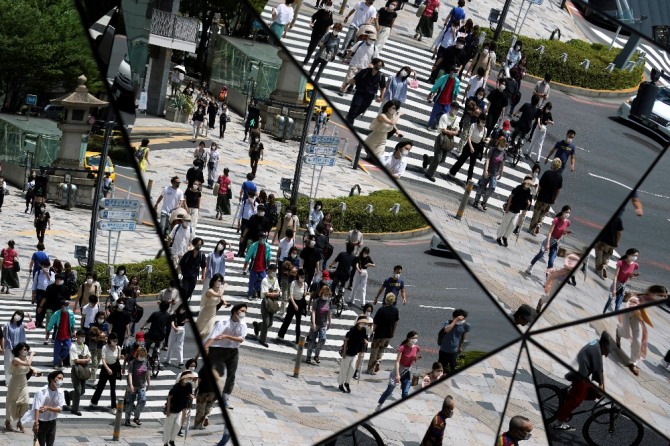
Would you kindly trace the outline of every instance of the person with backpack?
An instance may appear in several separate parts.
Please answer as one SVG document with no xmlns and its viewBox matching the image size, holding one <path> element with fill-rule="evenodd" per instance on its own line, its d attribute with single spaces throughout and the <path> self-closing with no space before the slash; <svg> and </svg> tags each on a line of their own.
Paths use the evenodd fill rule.
<svg viewBox="0 0 670 446">
<path fill-rule="evenodd" d="M 437 341 L 440 346 L 439 355 L 439 361 L 442 365 L 445 372 L 448 368 L 452 372 L 456 371 L 458 355 L 462 352 L 466 333 L 471 330 L 471 325 L 465 321 L 468 315 L 467 311 L 460 309 L 456 309 L 452 314 L 452 318 L 445 322 L 443 327 L 439 332 Z"/>
<path fill-rule="evenodd" d="M 71 344 L 71 340 L 75 337 L 75 319 L 74 314 L 69 308 L 70 303 L 68 299 L 60 302 L 60 309 L 54 312 L 49 321 L 46 328 L 47 336 L 55 329 L 56 335 L 55 334 L 53 353 L 53 367 L 62 367 L 64 363 L 69 366 L 69 352 Z"/>
<path fill-rule="evenodd" d="M 38 309 L 39 313 L 44 313 L 47 321 L 50 321 L 51 316 L 61 308 L 62 301 L 69 300 L 69 293 L 65 286 L 65 276 L 61 273 L 55 274 L 55 281 L 46 288 L 43 299 Z M 51 332 L 47 330 L 46 334 L 44 344 L 47 345 Z"/>
<path fill-rule="evenodd" d="M 36 327 L 40 328 L 44 328 L 43 322 L 45 317 L 45 312 L 39 310 L 43 305 L 47 287 L 55 282 L 55 272 L 51 267 L 51 263 L 48 259 L 41 262 L 41 268 L 33 275 L 32 296 L 32 303 L 36 305 Z"/>
<path fill-rule="evenodd" d="M 353 18 L 341 46 L 340 54 L 343 56 L 348 48 L 354 36 L 359 34 L 361 28 L 367 24 L 372 24 L 376 30 L 380 27 L 377 18 L 377 9 L 373 6 L 374 0 L 366 0 L 364 1 L 359 1 L 344 18 L 343 22 L 345 25 L 353 14 Z"/>
<path fill-rule="evenodd" d="M 247 180 L 242 183 L 239 195 L 240 204 L 238 210 L 238 225 L 237 232 L 243 232 L 251 215 L 256 214 L 256 207 L 255 200 L 257 192 L 257 188 L 253 180 L 255 176 L 251 172 L 246 175 Z"/>
<path fill-rule="evenodd" d="M 351 90 L 353 86 L 355 75 L 370 65 L 373 59 L 378 59 L 378 52 L 375 41 L 377 37 L 376 32 L 370 31 L 370 34 L 362 33 L 359 41 L 352 46 L 348 51 L 344 60 L 349 66 L 342 84 L 338 93 L 341 97 L 346 92 Z"/>
<path fill-rule="evenodd" d="M 190 247 L 194 242 L 195 236 L 195 232 L 190 223 L 191 222 L 191 218 L 187 213 L 173 228 L 170 235 L 171 244 L 170 242 L 171 254 L 175 264 L 178 264 L 180 259 L 186 254 Z"/>
<path fill-rule="evenodd" d="M 34 209 L 35 189 L 35 181 L 36 175 L 35 171 L 31 171 L 30 177 L 29 177 L 25 187 L 26 192 L 25 195 L 25 201 L 26 207 L 24 213 L 30 212 L 32 214 Z"/>
<path fill-rule="evenodd" d="M 150 164 L 149 159 L 149 154 L 150 150 L 149 146 L 150 140 L 146 138 L 142 139 L 140 147 L 136 148 L 134 152 L 134 156 L 140 168 L 141 172 L 146 172 L 148 164 Z"/>
<path fill-rule="evenodd" d="M 310 68 L 309 73 L 310 78 L 312 78 L 314 73 L 318 67 L 318 72 L 315 78 L 319 78 L 321 73 L 327 64 L 335 59 L 340 43 L 340 39 L 339 35 L 342 29 L 342 23 L 336 23 L 333 27 L 332 31 L 325 34 L 321 39 L 317 45 L 318 48 L 315 54 L 314 60 Z"/>
<path fill-rule="evenodd" d="M 158 214 L 158 205 L 162 202 L 162 205 L 160 209 L 160 223 L 161 236 L 168 234 L 170 226 L 170 214 L 176 209 L 184 206 L 184 194 L 180 188 L 181 181 L 178 176 L 173 176 L 171 179 L 171 186 L 163 188 L 159 197 L 154 206 Z"/>
<path fill-rule="evenodd" d="M 181 283 L 182 289 L 185 294 L 183 297 L 185 302 L 189 301 L 195 288 L 198 278 L 203 281 L 206 265 L 206 256 L 201 250 L 204 243 L 202 239 L 197 237 L 192 240 L 193 249 L 185 253 L 180 259 L 178 263 L 182 276 Z"/>
</svg>

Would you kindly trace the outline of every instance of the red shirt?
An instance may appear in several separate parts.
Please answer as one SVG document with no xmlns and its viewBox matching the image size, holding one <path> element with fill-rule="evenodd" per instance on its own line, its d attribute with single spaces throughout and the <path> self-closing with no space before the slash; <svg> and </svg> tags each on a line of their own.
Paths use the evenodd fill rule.
<svg viewBox="0 0 670 446">
<path fill-rule="evenodd" d="M 228 188 L 231 182 L 230 178 L 226 176 L 223 175 L 218 178 L 219 188 L 218 195 L 223 195 L 227 194 Z"/>
<path fill-rule="evenodd" d="M 413 365 L 417 358 L 417 354 L 420 352 L 420 348 L 415 345 L 413 346 L 409 344 L 405 345 L 401 345 L 397 351 L 401 353 L 400 364 L 401 366 L 409 368 Z"/>
<path fill-rule="evenodd" d="M 69 323 L 69 315 L 68 311 L 62 311 L 61 309 L 60 320 L 56 337 L 57 340 L 66 340 L 71 338 L 70 328 Z"/>
<path fill-rule="evenodd" d="M 639 264 L 635 262 L 628 263 L 628 262 L 624 260 L 620 260 L 617 262 L 617 266 L 619 269 L 619 273 L 617 277 L 617 283 L 624 285 L 628 280 L 635 272 L 639 268 Z"/>
<path fill-rule="evenodd" d="M 18 256 L 18 254 L 16 250 L 9 248 L 4 248 L 2 251 L 4 255 L 3 261 L 2 264 L 2 268 L 13 268 L 13 264 L 14 258 Z"/>
<path fill-rule="evenodd" d="M 454 86 L 455 86 L 455 80 L 453 76 L 450 76 L 447 80 L 445 85 L 440 94 L 437 101 L 439 104 L 446 105 L 450 105 L 452 102 Z"/>
<path fill-rule="evenodd" d="M 266 248 L 265 243 L 259 242 L 256 254 L 253 261 L 252 270 L 255 272 L 261 272 L 266 270 L 265 259 L 266 256 L 265 253 Z"/>
<path fill-rule="evenodd" d="M 557 240 L 561 238 L 570 225 L 570 221 L 566 219 L 564 220 L 556 216 L 553 221 L 554 226 L 555 226 L 553 231 L 551 237 Z"/>
</svg>

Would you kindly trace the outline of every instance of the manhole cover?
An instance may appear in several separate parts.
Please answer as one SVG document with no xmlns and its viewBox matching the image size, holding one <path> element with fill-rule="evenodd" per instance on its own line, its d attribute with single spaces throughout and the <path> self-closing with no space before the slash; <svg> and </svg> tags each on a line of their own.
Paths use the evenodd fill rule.
<svg viewBox="0 0 670 446">
<path fill-rule="evenodd" d="M 439 261 L 441 262 L 436 262 L 434 263 L 436 266 L 450 268 L 457 268 L 461 266 L 460 263 L 448 262 L 443 262 Z"/>
</svg>

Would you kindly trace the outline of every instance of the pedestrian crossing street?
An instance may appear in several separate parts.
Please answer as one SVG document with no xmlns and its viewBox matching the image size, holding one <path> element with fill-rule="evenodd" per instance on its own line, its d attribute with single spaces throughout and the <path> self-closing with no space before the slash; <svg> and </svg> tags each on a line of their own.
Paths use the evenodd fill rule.
<svg viewBox="0 0 670 446">
<path fill-rule="evenodd" d="M 253 321 L 260 321 L 260 299 L 249 301 L 247 297 L 248 276 L 242 274 L 243 257 L 227 262 L 225 280 L 227 284 L 225 299 L 232 304 L 243 302 L 248 303 L 246 322 L 248 329 L 247 338 L 241 347 L 242 354 L 250 350 L 261 353 L 270 351 L 282 355 L 281 361 L 292 367 L 296 352 L 292 342 L 295 338 L 295 321 L 291 324 L 285 336 L 286 343 L 273 343 L 282 322 L 276 317 L 268 331 L 269 349 L 260 345 L 253 334 Z M 175 382 L 179 368 L 163 366 L 157 378 L 151 380 L 151 384 L 147 393 L 147 401 L 142 417 L 146 419 L 165 419 L 162 410 L 169 390 Z M 35 355 L 34 367 L 45 372 L 41 377 L 32 377 L 29 381 L 29 392 L 32 398 L 35 391 L 47 384 L 46 375 L 52 370 L 53 344 L 43 345 L 45 333 L 43 329 L 27 330 L 27 341 Z M 339 359 L 338 351 L 342 344 L 346 333 L 354 324 L 360 308 L 345 309 L 340 317 L 333 316 L 326 343 L 320 355 L 322 359 Z M 239 237 L 235 230 L 227 226 L 219 226 L 205 223 L 201 219 L 194 234 L 204 240 L 203 252 L 210 253 L 221 238 L 225 240 L 236 250 Z M 99 409 L 93 411 L 88 408 L 94 389 L 88 387 L 81 398 L 80 407 L 83 417 L 78 417 L 65 410 L 58 418 L 112 420 L 115 416 L 106 410 L 109 406 L 109 385 L 107 385 L 99 402 Z M 34 307 L 30 302 L 30 297 L 20 301 L 20 294 L 16 292 L 16 299 L 0 299 L 0 322 L 9 321 L 16 310 L 21 310 L 34 316 Z M 203 284 L 198 284 L 190 302 L 190 308 L 196 318 L 199 310 Z M 7 386 L 0 386 L 0 417 L 5 415 Z M 396 358 L 393 348 L 389 347 L 383 358 L 384 363 L 389 364 Z M 123 397 L 126 386 L 125 375 L 123 380 L 117 382 L 117 398 Z M 66 366 L 64 390 L 73 390 L 69 377 L 71 371 Z M 301 323 L 302 334 L 306 336 L 309 330 L 309 318 L 304 316 Z M 217 319 L 223 320 L 229 317 L 229 310 L 222 308 Z M 320 367 L 334 367 L 330 361 L 322 361 Z M 272 245 L 273 259 L 276 258 L 277 245 Z M 80 314 L 76 313 L 76 327 L 80 327 Z M 220 409 L 215 404 L 212 415 L 220 413 Z M 186 344 L 192 338 L 187 327 Z M 0 371 L 4 375 L 5 364 L 3 360 Z M 145 310 L 145 319 L 151 313 Z M 311 367 L 304 364 L 304 358 L 302 367 Z M 165 352 L 161 352 L 162 359 Z"/>
<path fill-rule="evenodd" d="M 435 183 L 430 182 L 424 175 L 421 158 L 425 154 L 432 157 L 434 143 L 437 133 L 425 129 L 433 105 L 425 99 L 432 85 L 426 82 L 433 62 L 427 45 L 414 46 L 394 40 L 393 34 L 383 48 L 380 55 L 385 64 L 383 72 L 387 77 L 395 75 L 406 64 L 416 71 L 419 82 L 418 88 L 409 90 L 406 102 L 402 108 L 403 115 L 399 122 L 398 128 L 405 138 L 413 141 L 413 148 L 407 157 L 408 169 L 402 178 L 420 182 L 435 192 L 447 190 L 453 193 L 463 194 L 468 165 L 467 161 L 456 176 L 460 182 L 445 179 L 447 172 L 456 161 L 455 156 L 449 156 L 444 164 L 438 166 Z M 329 96 L 334 106 L 338 107 L 343 114 L 347 113 L 352 95 L 338 96 L 337 91 L 345 77 L 347 66 L 337 59 L 326 66 L 319 81 L 319 85 Z M 498 183 L 496 191 L 488 201 L 489 207 L 500 209 L 512 190 L 530 173 L 532 165 L 522 159 L 515 168 L 506 163 L 503 177 Z M 300 13 L 294 26 L 281 41 L 300 63 L 304 58 L 311 34 L 309 23 L 311 15 L 307 13 Z M 354 122 L 360 136 L 364 138 L 369 132 L 369 125 L 378 114 L 380 104 L 374 101 L 370 108 Z M 484 164 L 483 160 L 477 162 L 473 177 L 475 181 L 481 177 Z M 468 80 L 462 79 L 458 100 L 462 103 Z M 267 5 L 262 14 L 267 23 L 271 23 L 271 7 Z M 392 151 L 398 139 L 394 138 L 387 141 L 387 152 Z M 545 141 L 544 154 L 551 149 Z M 313 59 L 304 68 L 308 71 Z M 544 221 L 550 223 L 551 219 L 545 216 Z M 528 218 L 532 217 L 532 212 L 528 212 Z"/>
</svg>

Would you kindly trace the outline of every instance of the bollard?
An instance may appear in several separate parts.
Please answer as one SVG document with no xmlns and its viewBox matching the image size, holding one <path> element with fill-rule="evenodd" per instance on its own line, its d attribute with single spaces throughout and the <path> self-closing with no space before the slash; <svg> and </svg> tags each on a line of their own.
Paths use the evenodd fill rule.
<svg viewBox="0 0 670 446">
<path fill-rule="evenodd" d="M 147 191 L 150 198 L 151 194 L 153 184 L 153 180 L 151 179 L 149 179 L 147 183 Z"/>
<path fill-rule="evenodd" d="M 464 213 L 467 202 L 470 195 L 473 189 L 473 185 L 472 181 L 468 181 L 467 185 L 466 185 L 464 193 L 460 203 L 459 208 L 456 214 L 455 218 L 460 221 Z"/>
<path fill-rule="evenodd" d="M 114 429 L 112 441 L 119 441 L 120 435 L 121 424 L 121 420 L 124 409 L 124 398 L 117 398 L 116 413 L 114 424 Z"/>
<path fill-rule="evenodd" d="M 298 379 L 300 372 L 300 368 L 303 350 L 304 349 L 305 341 L 306 340 L 305 336 L 301 336 L 298 345 L 296 356 L 294 371 L 293 377 Z"/>
</svg>

